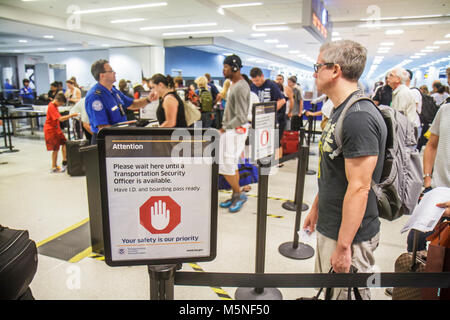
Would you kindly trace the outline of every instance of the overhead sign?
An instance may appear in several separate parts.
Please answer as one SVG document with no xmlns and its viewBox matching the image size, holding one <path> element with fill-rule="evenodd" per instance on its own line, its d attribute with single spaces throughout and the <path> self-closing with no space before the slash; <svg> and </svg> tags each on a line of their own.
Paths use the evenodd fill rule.
<svg viewBox="0 0 450 320">
<path fill-rule="evenodd" d="M 105 261 L 112 266 L 162 264 L 213 260 L 216 253 L 217 221 L 217 182 L 218 168 L 212 157 L 203 152 L 211 142 L 211 139 L 205 139 L 201 133 L 194 136 L 193 130 L 183 130 L 183 137 L 172 135 L 174 129 L 144 128 L 110 128 L 100 131 L 98 140 L 103 210 L 103 220 L 105 251 Z M 192 150 L 199 151 L 200 156 L 190 152 Z M 206 130 L 195 130 L 202 133 Z"/>
<path fill-rule="evenodd" d="M 252 143 L 252 159 L 255 161 L 272 156 L 274 154 L 276 137 L 275 138 L 276 129 L 275 131 L 276 121 L 276 102 L 268 102 L 266 103 L 261 103 L 253 104 L 252 109 L 252 134 L 250 135 Z"/>
<path fill-rule="evenodd" d="M 311 34 L 317 39 L 321 42 L 325 42 L 327 40 L 331 38 L 332 24 L 329 20 L 328 12 L 325 8 L 323 2 L 320 0 L 303 0 L 302 15 L 302 26 Z"/>
</svg>

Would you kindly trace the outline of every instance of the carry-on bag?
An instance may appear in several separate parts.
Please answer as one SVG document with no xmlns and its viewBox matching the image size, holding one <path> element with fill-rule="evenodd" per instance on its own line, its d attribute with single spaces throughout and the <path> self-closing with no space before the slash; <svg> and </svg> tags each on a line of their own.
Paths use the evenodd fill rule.
<svg viewBox="0 0 450 320">
<path fill-rule="evenodd" d="M 353 288 L 349 287 L 347 293 L 347 300 L 352 300 L 351 292 L 353 292 L 355 297 L 355 300 L 363 300 L 358 288 L 354 287 Z M 320 288 L 317 294 L 313 297 L 303 297 L 296 299 L 299 300 L 320 300 L 319 297 L 322 292 L 324 288 Z M 331 288 L 325 288 L 325 295 L 324 300 L 332 300 L 332 293 Z M 351 266 L 350 269 L 350 273 L 357 273 L 357 269 L 353 266 Z M 328 273 L 331 274 L 335 273 L 333 269 L 333 267 L 331 267 Z"/>
<path fill-rule="evenodd" d="M 417 251 L 418 237 L 418 231 L 414 229 L 414 239 L 413 252 L 404 253 L 400 255 L 397 259 L 395 263 L 395 272 L 401 273 L 408 272 L 425 272 L 425 268 L 427 257 L 427 250 Z M 394 287 L 392 293 L 392 300 L 421 300 L 421 288 L 401 287 Z"/>
<path fill-rule="evenodd" d="M 67 161 L 67 171 L 70 176 L 85 176 L 85 167 L 83 154 L 80 152 L 80 148 L 89 145 L 89 142 L 86 140 L 72 140 L 66 141 Z"/>
<path fill-rule="evenodd" d="M 294 153 L 298 152 L 299 140 L 299 131 L 283 131 L 283 136 L 281 140 L 281 145 L 283 149 L 283 154 L 285 155 Z"/>
<path fill-rule="evenodd" d="M 28 231 L 11 229 L 0 225 L 0 300 L 33 299 L 29 286 L 36 272 L 38 260 L 36 244 L 29 237 Z"/>
</svg>

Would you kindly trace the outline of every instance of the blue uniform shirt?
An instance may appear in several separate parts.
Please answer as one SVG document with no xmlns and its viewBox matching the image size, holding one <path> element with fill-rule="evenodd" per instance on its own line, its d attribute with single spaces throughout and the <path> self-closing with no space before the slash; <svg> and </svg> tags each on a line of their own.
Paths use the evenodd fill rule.
<svg viewBox="0 0 450 320">
<path fill-rule="evenodd" d="M 117 89 L 114 86 L 111 91 L 98 83 L 88 91 L 85 101 L 86 111 L 90 120 L 90 126 L 93 133 L 98 133 L 98 125 L 113 125 L 122 122 L 127 121 L 127 118 L 125 114 L 125 109 L 129 107 L 134 101 L 132 98 L 126 96 Z"/>
<path fill-rule="evenodd" d="M 34 94 L 33 90 L 29 87 L 24 87 L 20 89 L 20 96 L 24 99 L 30 100 L 34 100 Z"/>
</svg>

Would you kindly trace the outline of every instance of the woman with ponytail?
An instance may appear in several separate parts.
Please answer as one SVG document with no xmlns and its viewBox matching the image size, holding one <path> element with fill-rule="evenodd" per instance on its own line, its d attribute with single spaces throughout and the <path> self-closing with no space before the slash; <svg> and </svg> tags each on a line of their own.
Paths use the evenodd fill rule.
<svg viewBox="0 0 450 320">
<path fill-rule="evenodd" d="M 157 117 L 160 127 L 164 127 L 168 128 L 173 127 L 187 127 L 185 116 L 184 103 L 174 90 L 174 79 L 169 75 L 165 76 L 161 74 L 155 74 L 151 79 L 151 87 L 158 97 L 160 102 L 156 112 Z"/>
</svg>

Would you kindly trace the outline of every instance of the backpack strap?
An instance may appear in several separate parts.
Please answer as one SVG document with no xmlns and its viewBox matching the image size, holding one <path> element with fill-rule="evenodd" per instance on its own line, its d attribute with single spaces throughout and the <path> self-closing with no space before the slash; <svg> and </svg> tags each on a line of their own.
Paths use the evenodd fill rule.
<svg viewBox="0 0 450 320">
<path fill-rule="evenodd" d="M 342 153 L 342 146 L 343 144 L 342 139 L 342 135 L 343 123 L 346 115 L 349 109 L 356 103 L 360 101 L 366 100 L 371 102 L 375 105 L 371 99 L 363 95 L 363 92 L 359 91 L 346 103 L 346 104 L 343 108 L 343 110 L 336 124 L 334 132 L 335 141 L 337 145 L 337 148 L 329 155 L 331 159 L 334 159 Z"/>
</svg>

